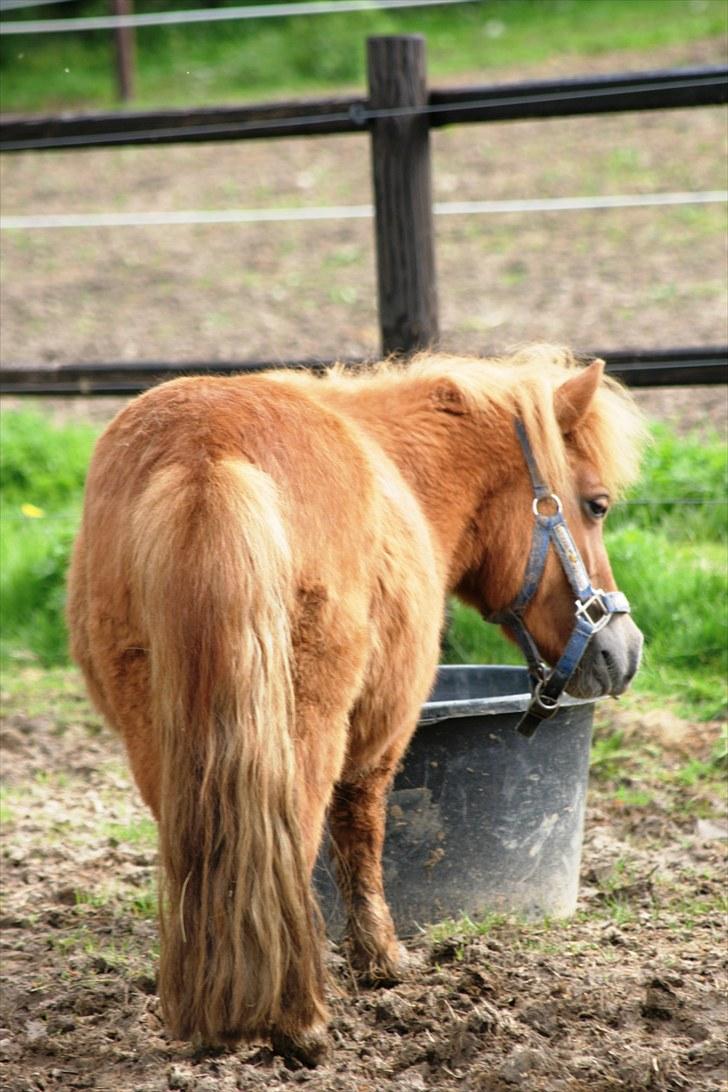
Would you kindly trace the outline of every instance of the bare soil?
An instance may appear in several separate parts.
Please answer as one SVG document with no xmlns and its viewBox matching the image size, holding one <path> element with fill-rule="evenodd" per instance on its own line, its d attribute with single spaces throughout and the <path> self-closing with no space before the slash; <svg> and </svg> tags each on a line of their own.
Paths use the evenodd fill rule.
<svg viewBox="0 0 728 1092">
<path fill-rule="evenodd" d="M 85 1088 L 121 1092 L 281 1089 L 301 1084 L 321 1092 L 455 1090 L 506 1092 L 513 1088 L 559 1092 L 656 1089 L 715 1092 L 728 1086 L 724 1041 L 728 991 L 724 903 L 726 840 L 725 795 L 717 784 L 684 777 L 685 764 L 707 759 L 718 735 L 718 724 L 691 724 L 634 702 L 624 712 L 601 712 L 600 740 L 621 732 L 619 753 L 600 750 L 590 794 L 578 915 L 571 921 L 528 925 L 496 919 L 479 935 L 462 926 L 424 935 L 410 944 L 417 969 L 397 988 L 370 990 L 358 987 L 335 945 L 330 945 L 333 1060 L 315 1071 L 288 1066 L 264 1044 L 221 1054 L 196 1054 L 188 1044 L 170 1041 L 161 1022 L 155 983 L 157 937 L 154 917 L 155 835 L 126 772 L 119 742 L 102 729 L 82 698 L 76 676 L 66 677 L 62 702 L 50 702 L 51 713 L 39 714 L 32 687 L 41 672 L 25 668 L 26 696 L 7 696 L 3 724 L 3 905 L 0 918 L 4 987 L 0 1012 L 0 1058 L 7 1092 Z"/>
</svg>

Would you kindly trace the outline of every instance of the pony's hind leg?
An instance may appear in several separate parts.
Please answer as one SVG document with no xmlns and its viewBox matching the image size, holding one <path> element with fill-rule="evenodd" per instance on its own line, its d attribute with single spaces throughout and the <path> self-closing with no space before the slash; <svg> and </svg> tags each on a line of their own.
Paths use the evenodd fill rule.
<svg viewBox="0 0 728 1092">
<path fill-rule="evenodd" d="M 297 806 L 305 868 L 310 881 L 321 843 L 325 819 L 334 787 L 341 774 L 348 742 L 349 712 L 360 684 L 366 653 L 366 632 L 355 619 L 347 618 L 340 622 L 326 616 L 326 595 L 311 588 L 299 592 L 298 610 L 293 631 L 295 647 L 294 682 L 296 711 L 295 744 L 297 779 Z M 271 1040 L 275 1050 L 286 1057 L 292 1057 L 310 1067 L 326 1058 L 330 1045 L 324 1021 L 305 1022 L 290 1004 L 275 1027 L 271 1029 Z M 311 929 L 320 935 L 322 950 L 324 933 L 322 921 L 315 906 Z M 339 665 L 334 678 L 329 675 L 331 661 Z M 346 647 L 345 659 L 339 652 Z"/>
<path fill-rule="evenodd" d="M 299 816 L 305 864 L 310 879 L 321 842 L 326 812 L 333 787 L 342 765 L 346 738 L 346 719 L 344 715 L 336 722 L 332 722 L 321 716 L 320 711 L 309 706 L 305 712 L 297 716 L 296 761 L 300 791 L 297 803 Z M 305 1022 L 294 1008 L 288 1007 L 283 1017 L 269 1033 L 274 1051 L 288 1059 L 292 1058 L 310 1068 L 324 1061 L 330 1053 L 330 1041 L 325 1021 Z M 318 935 L 323 951 L 324 933 L 323 922 L 315 906 L 311 930 Z"/>
<path fill-rule="evenodd" d="M 339 886 L 347 908 L 347 940 L 350 960 L 354 969 L 364 980 L 373 984 L 393 984 L 401 980 L 405 967 L 405 953 L 397 939 L 393 922 L 384 894 L 381 861 L 386 819 L 386 800 L 395 769 L 404 748 L 398 747 L 386 753 L 376 767 L 341 780 L 335 788 L 329 813 L 330 830 Z"/>
</svg>

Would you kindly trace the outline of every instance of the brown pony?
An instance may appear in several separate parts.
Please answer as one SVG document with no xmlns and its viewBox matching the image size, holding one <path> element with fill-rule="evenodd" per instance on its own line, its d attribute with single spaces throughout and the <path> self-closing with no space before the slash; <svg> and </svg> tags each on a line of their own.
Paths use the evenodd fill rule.
<svg viewBox="0 0 728 1092">
<path fill-rule="evenodd" d="M 152 389 L 123 409 L 100 439 L 89 471 L 82 524 L 70 574 L 69 615 L 73 649 L 95 704 L 123 737 L 140 793 L 158 820 L 162 871 L 160 995 L 172 1035 L 220 1045 L 269 1036 L 277 1050 L 313 1065 L 327 1050 L 319 921 L 309 882 L 327 813 L 347 915 L 351 964 L 368 980 L 396 980 L 403 960 L 383 892 L 380 861 L 387 790 L 435 676 L 446 595 L 453 592 L 487 613 L 511 602 L 523 579 L 533 522 L 531 486 L 513 420 L 523 421 L 542 474 L 559 497 L 592 581 L 605 590 L 614 589 L 599 517 L 636 469 L 641 423 L 627 395 L 603 375 L 601 361 L 581 369 L 566 352 L 539 348 L 500 362 L 425 355 L 406 365 L 388 364 L 354 375 L 335 368 L 322 377 L 286 372 L 228 378 L 186 378 Z M 638 665 L 642 635 L 624 613 L 595 635 L 569 688 L 583 697 L 624 691 Z M 573 623 L 574 597 L 552 550 L 525 619 L 543 657 L 553 664 L 561 654 Z"/>
</svg>

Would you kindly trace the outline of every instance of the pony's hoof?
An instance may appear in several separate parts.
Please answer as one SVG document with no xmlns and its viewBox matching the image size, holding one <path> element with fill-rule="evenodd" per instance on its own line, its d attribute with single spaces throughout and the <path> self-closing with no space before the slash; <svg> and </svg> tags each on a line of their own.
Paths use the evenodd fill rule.
<svg viewBox="0 0 728 1092">
<path fill-rule="evenodd" d="M 400 984 L 409 978 L 413 969 L 413 962 L 404 948 L 400 945 L 396 945 L 394 949 L 375 957 L 368 953 L 362 953 L 359 958 L 352 958 L 352 965 L 360 982 L 366 986 L 389 988 Z"/>
<path fill-rule="evenodd" d="M 271 1041 L 274 1052 L 280 1055 L 288 1061 L 296 1061 L 308 1068 L 314 1068 L 327 1060 L 331 1052 L 331 1045 L 325 1025 L 318 1025 L 311 1028 L 294 1033 L 276 1029 L 271 1032 Z"/>
</svg>

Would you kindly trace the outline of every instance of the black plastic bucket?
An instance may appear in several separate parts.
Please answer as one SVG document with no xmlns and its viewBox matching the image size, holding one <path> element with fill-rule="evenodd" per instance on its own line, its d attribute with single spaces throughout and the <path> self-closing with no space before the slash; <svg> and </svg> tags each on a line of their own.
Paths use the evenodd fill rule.
<svg viewBox="0 0 728 1092">
<path fill-rule="evenodd" d="M 410 935 L 426 924 L 466 915 L 476 920 L 490 913 L 513 914 L 531 919 L 569 916 L 576 908 L 594 702 L 566 699 L 558 714 L 528 739 L 515 730 L 529 699 L 527 674 L 524 668 L 500 666 L 442 666 L 431 698 L 423 707 L 418 727 L 389 797 L 387 832 L 383 861 L 386 894 L 400 936 Z M 324 915 L 332 935 L 341 933 L 343 912 L 325 845 L 314 877 Z"/>
</svg>

